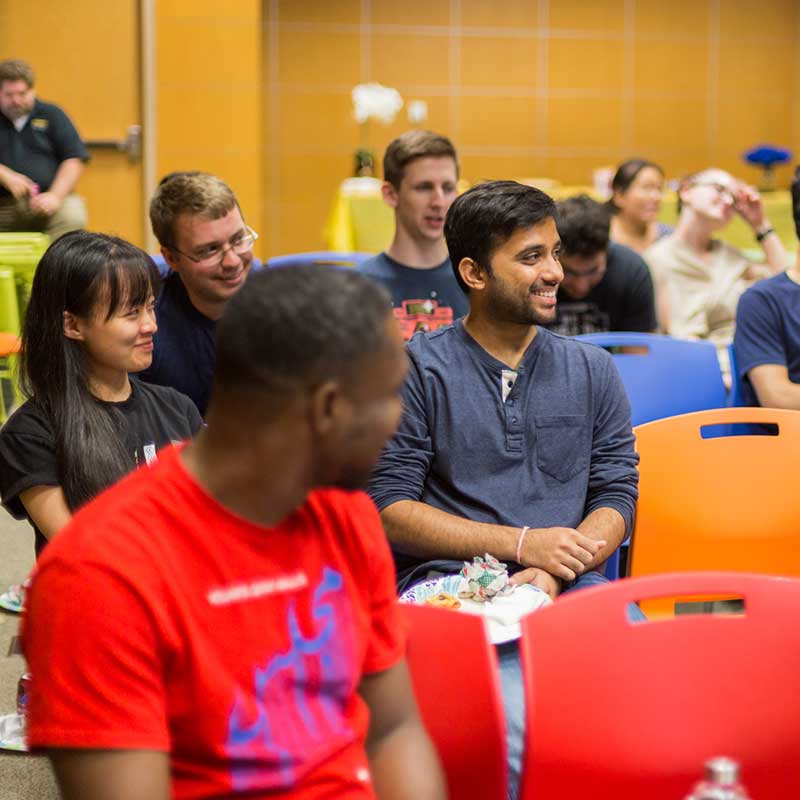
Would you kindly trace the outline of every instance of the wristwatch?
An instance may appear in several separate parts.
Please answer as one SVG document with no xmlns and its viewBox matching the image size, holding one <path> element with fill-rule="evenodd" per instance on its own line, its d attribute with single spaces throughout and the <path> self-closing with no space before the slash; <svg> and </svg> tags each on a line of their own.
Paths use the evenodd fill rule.
<svg viewBox="0 0 800 800">
<path fill-rule="evenodd" d="M 755 238 L 758 243 L 761 243 L 766 237 L 775 232 L 772 227 L 768 227 L 762 231 L 756 233 Z"/>
</svg>

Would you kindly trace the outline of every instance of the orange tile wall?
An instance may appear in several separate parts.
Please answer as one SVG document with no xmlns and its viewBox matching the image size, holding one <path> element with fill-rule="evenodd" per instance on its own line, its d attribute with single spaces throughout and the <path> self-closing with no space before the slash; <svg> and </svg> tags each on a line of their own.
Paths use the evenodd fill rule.
<svg viewBox="0 0 800 800">
<path fill-rule="evenodd" d="M 264 73 L 262 63 L 262 0 L 157 0 L 154 4 L 157 140 L 157 175 L 186 169 L 207 171 L 219 175 L 235 190 L 247 222 L 259 232 L 263 229 L 265 192 L 263 152 L 265 147 L 263 112 Z M 263 242 L 259 242 L 257 252 L 263 254 Z"/>
<path fill-rule="evenodd" d="M 450 136 L 458 147 L 466 180 L 547 176 L 568 184 L 589 184 L 592 170 L 640 154 L 661 163 L 671 178 L 714 163 L 756 183 L 759 172 L 741 162 L 741 152 L 762 140 L 800 150 L 800 5 L 792 0 L 585 0 L 311 0 L 263 0 L 264 179 L 266 250 L 273 254 L 322 248 L 322 228 L 336 187 L 350 173 L 353 151 L 367 140 L 380 158 L 388 140 L 410 127 L 403 109 L 389 128 L 372 122 L 365 133 L 351 117 L 350 89 L 359 82 L 374 80 L 397 89 L 406 101 L 423 98 L 429 105 L 427 126 Z M 788 185 L 789 167 L 778 171 L 779 184 Z"/>
</svg>

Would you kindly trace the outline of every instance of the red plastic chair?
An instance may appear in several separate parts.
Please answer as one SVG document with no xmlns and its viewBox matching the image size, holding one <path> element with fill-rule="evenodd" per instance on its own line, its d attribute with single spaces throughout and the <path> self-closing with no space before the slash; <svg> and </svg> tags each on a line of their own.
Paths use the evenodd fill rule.
<svg viewBox="0 0 800 800">
<path fill-rule="evenodd" d="M 523 619 L 522 660 L 526 687 L 527 723 L 521 798 L 534 799 L 590 797 L 595 800 L 681 800 L 701 774 L 704 760 L 721 754 L 740 761 L 742 780 L 753 798 L 772 800 L 800 799 L 800 626 L 800 580 L 738 573 L 698 572 L 622 580 L 609 585 L 577 592 Z M 641 623 L 628 622 L 625 605 L 648 597 L 697 595 L 706 593 L 744 597 L 744 615 L 688 615 Z"/>
<path fill-rule="evenodd" d="M 505 800 L 507 785 L 507 761 L 504 716 L 496 653 L 486 636 L 483 619 L 465 613 L 427 606 L 400 604 L 408 632 L 408 663 L 421 716 L 440 758 L 447 780 L 449 797 L 455 800 L 472 797 L 478 800 Z"/>
</svg>

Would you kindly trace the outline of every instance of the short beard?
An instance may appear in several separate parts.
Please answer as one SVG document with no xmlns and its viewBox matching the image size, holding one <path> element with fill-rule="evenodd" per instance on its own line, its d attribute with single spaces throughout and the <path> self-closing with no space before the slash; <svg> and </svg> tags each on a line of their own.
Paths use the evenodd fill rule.
<svg viewBox="0 0 800 800">
<path fill-rule="evenodd" d="M 529 305 L 509 292 L 502 291 L 506 288 L 504 284 L 495 280 L 495 290 L 490 290 L 485 304 L 492 319 L 502 322 L 508 322 L 521 325 L 541 325 L 545 326 L 553 323 L 556 318 L 556 307 L 546 313 L 539 313 Z"/>
</svg>

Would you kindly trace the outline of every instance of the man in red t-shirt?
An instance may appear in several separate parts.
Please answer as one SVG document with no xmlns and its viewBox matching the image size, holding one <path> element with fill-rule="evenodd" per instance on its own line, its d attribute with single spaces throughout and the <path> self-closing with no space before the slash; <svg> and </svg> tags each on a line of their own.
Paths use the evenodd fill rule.
<svg viewBox="0 0 800 800">
<path fill-rule="evenodd" d="M 320 267 L 299 267 L 254 275 L 249 290 L 232 297 L 217 330 L 217 370 L 206 427 L 191 444 L 162 455 L 156 465 L 129 476 L 81 510 L 48 547 L 34 575 L 23 638 L 26 656 L 34 677 L 28 709 L 28 740 L 32 748 L 48 750 L 65 800 L 204 798 L 380 798 L 438 800 L 445 796 L 439 765 L 418 718 L 404 659 L 405 644 L 397 615 L 392 561 L 375 507 L 359 489 L 401 414 L 400 391 L 407 365 L 402 340 L 385 294 L 360 274 Z"/>
</svg>

